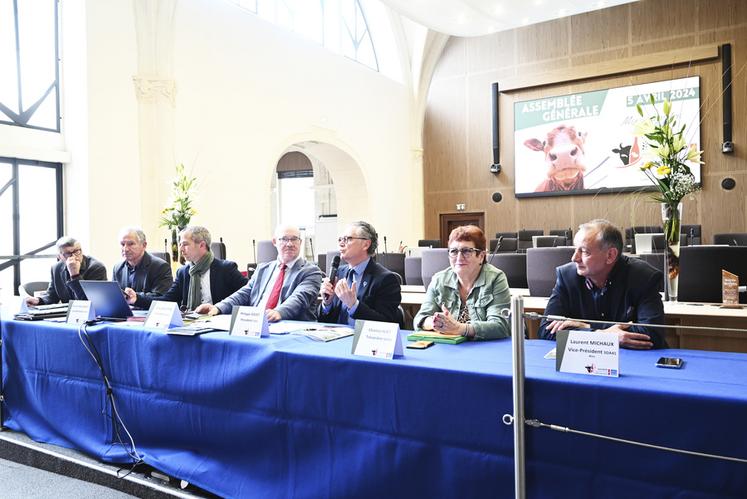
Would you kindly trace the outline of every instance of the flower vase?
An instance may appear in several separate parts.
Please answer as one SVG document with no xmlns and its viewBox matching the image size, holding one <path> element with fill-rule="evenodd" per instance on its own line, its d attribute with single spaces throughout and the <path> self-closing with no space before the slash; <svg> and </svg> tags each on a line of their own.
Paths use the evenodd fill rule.
<svg viewBox="0 0 747 499">
<path fill-rule="evenodd" d="M 677 301 L 678 291 L 678 284 L 680 269 L 680 239 L 682 212 L 682 204 L 681 202 L 676 205 L 662 203 L 661 207 L 665 244 L 665 262 L 666 280 L 667 286 L 666 290 L 669 301 Z"/>
</svg>

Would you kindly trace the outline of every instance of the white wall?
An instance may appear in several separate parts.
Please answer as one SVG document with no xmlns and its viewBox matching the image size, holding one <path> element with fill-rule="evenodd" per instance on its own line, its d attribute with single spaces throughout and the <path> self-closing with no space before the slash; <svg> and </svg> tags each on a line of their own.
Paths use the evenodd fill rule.
<svg viewBox="0 0 747 499">
<path fill-rule="evenodd" d="M 413 186 L 409 138 L 411 90 L 365 67 L 264 22 L 229 3 L 216 0 L 178 0 L 173 68 L 176 85 L 174 158 L 200 179 L 193 222 L 204 225 L 227 242 L 229 257 L 242 265 L 252 260 L 251 240 L 271 237 L 270 178 L 282 153 L 292 144 L 313 139 L 335 145 L 360 164 L 369 200 L 349 215 L 367 219 L 392 240 L 406 239 L 420 223 L 422 211 L 402 213 L 401 202 L 423 186 Z M 141 223 L 149 237 L 151 249 L 160 250 L 166 231 L 157 228 L 158 212 L 141 213 L 144 202 L 139 187 L 141 174 L 160 187 L 156 206 L 164 206 L 169 196 L 174 165 L 165 165 L 155 171 L 142 171 L 139 165 L 137 105 L 132 80 L 137 70 L 137 51 L 132 3 L 116 0 L 88 0 L 85 15 L 86 45 L 84 82 L 87 87 L 87 100 L 67 113 L 81 112 L 71 123 L 77 127 L 67 132 L 71 138 L 84 132 L 89 140 L 71 142 L 72 161 L 67 167 L 68 231 L 90 242 L 90 252 L 111 266 L 120 258 L 116 238 L 119 226 Z M 346 187 L 332 173 L 337 189 Z M 351 220 L 340 210 L 341 224 Z M 69 74 L 68 87 L 77 83 Z"/>
</svg>

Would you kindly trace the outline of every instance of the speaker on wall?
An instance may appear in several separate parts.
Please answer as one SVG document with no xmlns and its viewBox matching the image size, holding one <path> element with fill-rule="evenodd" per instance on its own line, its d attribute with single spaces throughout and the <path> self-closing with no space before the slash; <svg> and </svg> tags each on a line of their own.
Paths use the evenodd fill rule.
<svg viewBox="0 0 747 499">
<path fill-rule="evenodd" d="M 499 121 L 499 86 L 498 81 L 492 84 L 492 133 L 493 163 L 490 167 L 490 173 L 499 174 L 501 170 L 500 159 L 499 130 L 498 119 Z"/>
<path fill-rule="evenodd" d="M 721 47 L 722 71 L 722 95 L 723 117 L 723 132 L 722 153 L 733 153 L 734 149 L 734 145 L 732 139 L 732 76 L 731 71 L 732 67 L 731 44 L 723 44 Z"/>
</svg>

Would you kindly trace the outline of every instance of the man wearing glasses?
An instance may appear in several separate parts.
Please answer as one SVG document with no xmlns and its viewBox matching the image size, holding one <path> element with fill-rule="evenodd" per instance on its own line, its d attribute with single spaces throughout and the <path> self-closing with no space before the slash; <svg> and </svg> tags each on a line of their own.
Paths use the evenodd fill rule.
<svg viewBox="0 0 747 499">
<path fill-rule="evenodd" d="M 249 282 L 243 287 L 215 305 L 204 304 L 196 308 L 196 313 L 207 313 L 211 315 L 230 313 L 234 306 L 263 306 L 269 323 L 284 320 L 316 321 L 316 305 L 317 295 L 322 278 L 321 270 L 315 265 L 307 262 L 300 256 L 302 241 L 299 229 L 293 226 L 278 226 L 272 240 L 278 252 L 277 260 L 260 264 Z"/>
<path fill-rule="evenodd" d="M 60 302 L 66 303 L 70 300 L 85 300 L 86 296 L 78 280 L 107 280 L 107 274 L 105 266 L 100 262 L 92 257 L 83 255 L 80 243 L 75 238 L 64 236 L 57 241 L 56 246 L 58 250 L 58 262 L 51 268 L 51 282 L 46 292 L 41 297 L 27 297 L 26 302 L 30 305 L 54 304 Z"/>
<path fill-rule="evenodd" d="M 349 225 L 342 236 L 338 238 L 341 259 L 347 264 L 341 266 L 335 276 L 323 280 L 320 291 L 322 300 L 319 317 L 319 322 L 324 322 L 354 325 L 356 319 L 400 323 L 400 316 L 398 308 L 401 301 L 401 291 L 399 279 L 396 275 L 371 259 L 375 253 L 378 243 L 378 237 L 374 228 L 366 222 L 358 221 Z M 331 283 L 330 278 L 336 281 Z"/>
</svg>

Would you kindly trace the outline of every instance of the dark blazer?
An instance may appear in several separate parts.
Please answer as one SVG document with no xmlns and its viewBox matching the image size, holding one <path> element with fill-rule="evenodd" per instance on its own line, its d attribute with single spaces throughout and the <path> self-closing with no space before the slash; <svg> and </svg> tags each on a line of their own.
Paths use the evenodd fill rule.
<svg viewBox="0 0 747 499">
<path fill-rule="evenodd" d="M 357 289 L 358 306 L 351 318 L 356 319 L 400 323 L 400 316 L 398 308 L 401 302 L 401 290 L 399 280 L 395 274 L 371 259 L 365 269 Z M 319 322 L 336 323 L 341 323 L 340 318 L 341 303 L 338 297 L 334 296 L 329 312 L 325 313 L 322 305 L 320 305 Z M 337 279 L 345 279 L 350 267 L 346 264 L 338 268 Z"/>
<path fill-rule="evenodd" d="M 153 256 L 149 253 L 145 252 L 141 261 L 135 270 L 134 282 L 132 288 L 137 292 L 141 292 L 149 296 L 153 297 L 161 295 L 167 292 L 173 283 L 171 268 L 167 262 L 160 258 Z M 128 287 L 128 270 L 125 260 L 115 265 L 113 271 L 112 280 L 118 282 L 122 289 Z"/>
<path fill-rule="evenodd" d="M 659 287 L 663 278 L 662 272 L 636 258 L 629 258 L 623 254 L 613 268 L 608 279 L 609 285 L 601 301 L 600 310 L 596 308 L 591 292 L 585 285 L 585 278 L 577 274 L 576 265 L 573 261 L 556 268 L 556 283 L 545 310 L 545 315 L 558 315 L 591 321 L 593 329 L 603 329 L 609 326 L 602 324 L 594 324 L 593 320 L 601 320 L 655 324 L 664 324 L 664 312 Z M 659 328 L 640 327 L 630 327 L 629 331 L 646 334 L 651 338 L 655 348 L 667 348 L 663 333 Z M 543 318 L 539 331 L 539 337 L 546 339 L 555 339 L 546 328 L 550 321 Z"/>
<path fill-rule="evenodd" d="M 210 288 L 212 300 L 216 303 L 224 299 L 246 284 L 247 280 L 239 271 L 235 262 L 215 258 L 210 267 Z M 186 306 L 191 276 L 189 274 L 190 265 L 185 265 L 177 270 L 176 279 L 166 293 L 157 297 L 149 297 L 142 293 L 137 293 L 136 307 L 149 308 L 153 300 L 177 302 L 182 306 Z"/>
<path fill-rule="evenodd" d="M 40 304 L 52 304 L 60 302 L 66 303 L 70 300 L 86 300 L 86 296 L 78 280 L 107 280 L 107 272 L 105 266 L 93 257 L 83 255 L 80 271 L 80 277 L 77 279 L 70 279 L 70 275 L 67 269 L 65 262 L 60 261 L 53 266 L 51 270 L 51 279 L 50 284 L 45 294 L 40 297 Z"/>
</svg>

